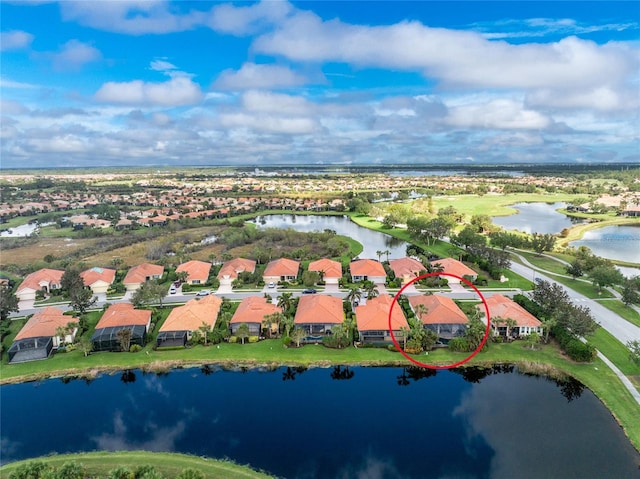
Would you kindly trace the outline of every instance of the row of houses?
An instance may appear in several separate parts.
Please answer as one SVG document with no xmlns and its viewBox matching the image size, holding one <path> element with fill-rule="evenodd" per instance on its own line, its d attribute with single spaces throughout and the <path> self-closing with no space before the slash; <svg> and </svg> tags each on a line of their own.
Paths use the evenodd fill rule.
<svg viewBox="0 0 640 479">
<path fill-rule="evenodd" d="M 44 268 L 28 275 L 17 289 L 16 294 L 20 301 L 35 300 L 37 291 L 41 290 L 50 293 L 61 287 L 61 281 L 64 271 Z M 384 284 L 386 280 L 386 271 L 381 263 L 372 259 L 361 259 L 350 262 L 349 271 L 354 282 L 369 281 L 378 284 Z M 264 283 L 296 280 L 300 271 L 300 262 L 292 259 L 282 258 L 268 262 L 263 275 Z M 145 263 L 130 268 L 122 281 L 127 291 L 135 291 L 146 281 L 160 279 L 164 273 L 164 266 Z M 106 293 L 115 280 L 116 270 L 107 268 L 93 267 L 81 273 L 85 286 L 92 289 L 95 294 Z M 224 263 L 217 276 L 221 285 L 231 287 L 233 282 L 242 272 L 255 273 L 256 261 L 242 258 L 236 258 Z M 187 283 L 196 285 L 207 283 L 212 265 L 208 262 L 192 260 L 181 264 L 176 268 L 176 273 L 185 273 Z M 418 260 L 409 257 L 390 260 L 389 266 L 404 284 L 425 271 L 425 266 Z M 342 264 L 327 257 L 310 263 L 308 269 L 319 273 L 327 284 L 337 284 L 343 275 Z M 451 258 L 432 261 L 432 266 L 437 266 L 444 272 L 461 277 L 466 276 L 472 280 L 477 277 L 477 273 L 459 261 Z M 449 277 L 449 281 L 457 282 L 457 278 Z"/>
<path fill-rule="evenodd" d="M 66 315 L 59 308 L 47 307 L 34 314 L 19 332 L 8 352 L 10 363 L 45 359 L 64 342 L 73 342 L 78 330 L 78 318 Z M 151 323 L 151 310 L 135 309 L 130 303 L 118 303 L 108 307 L 97 324 L 91 339 L 94 351 L 119 351 L 123 349 L 121 331 L 128 330 L 127 345 L 144 346 Z M 172 310 L 160 328 L 156 339 L 158 347 L 184 347 L 196 331 L 212 331 L 220 314 L 222 300 L 213 294 L 200 299 L 195 298 Z M 397 305 L 392 309 L 393 298 L 385 294 L 371 299 L 354 309 L 360 343 L 387 344 L 392 342 L 389 323 L 395 337 L 400 339 L 409 326 L 401 307 Z M 410 296 L 409 301 L 410 307 L 426 328 L 435 332 L 443 343 L 463 335 L 469 320 L 452 299 L 438 294 L 423 296 Z M 332 334 L 332 328 L 343 323 L 345 319 L 343 300 L 333 296 L 319 294 L 300 297 L 294 320 L 295 326 L 303 329 L 306 334 L 304 342 L 320 342 L 325 335 Z M 495 335 L 525 336 L 533 332 L 542 333 L 542 323 L 514 301 L 497 293 L 487 300 Z M 261 336 L 268 326 L 265 320 L 275 313 L 282 313 L 282 309 L 262 296 L 251 296 L 242 300 L 229 323 L 231 335 L 236 335 L 241 325 L 247 325 L 249 336 Z M 512 320 L 510 326 L 504 325 L 507 319 Z M 391 324 L 388 316 L 391 309 Z"/>
</svg>

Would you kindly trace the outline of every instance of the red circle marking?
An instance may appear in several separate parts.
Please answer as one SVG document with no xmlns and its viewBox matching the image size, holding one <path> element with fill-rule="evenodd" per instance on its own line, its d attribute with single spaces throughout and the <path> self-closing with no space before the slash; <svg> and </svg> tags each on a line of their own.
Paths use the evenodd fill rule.
<svg viewBox="0 0 640 479">
<path fill-rule="evenodd" d="M 389 310 L 388 319 L 388 324 L 390 335 L 395 347 L 406 359 L 419 366 L 431 369 L 447 369 L 459 366 L 467 362 L 477 354 L 484 346 L 488 338 L 490 330 L 490 315 L 487 303 L 481 292 L 468 280 L 454 274 L 441 272 L 442 273 L 428 273 L 414 278 L 403 286 L 394 297 Z M 409 356 L 400 346 L 394 335 L 392 327 L 392 314 L 393 308 L 397 303 L 398 298 L 407 287 L 415 282 L 424 278 L 436 276 L 448 276 L 456 278 L 472 288 L 479 296 L 484 306 L 487 320 L 487 326 L 482 340 L 480 344 L 469 356 L 462 360 L 449 365 L 431 365 L 423 363 Z"/>
</svg>

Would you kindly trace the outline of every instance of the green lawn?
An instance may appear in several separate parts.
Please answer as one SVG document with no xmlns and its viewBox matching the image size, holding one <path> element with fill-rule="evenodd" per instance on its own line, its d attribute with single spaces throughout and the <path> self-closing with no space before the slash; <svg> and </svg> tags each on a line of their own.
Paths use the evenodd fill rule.
<svg viewBox="0 0 640 479">
<path fill-rule="evenodd" d="M 142 465 L 151 465 L 160 473 L 168 479 L 175 477 L 185 469 L 190 468 L 200 471 L 208 478 L 215 479 L 226 479 L 269 478 L 274 477 L 265 473 L 255 471 L 246 466 L 242 466 L 226 460 L 220 460 L 174 453 L 137 451 L 129 452 L 89 452 L 85 453 L 56 455 L 37 458 L 51 466 L 59 467 L 68 462 L 73 461 L 86 467 L 88 477 L 107 477 L 110 470 L 122 466 L 133 470 Z M 7 477 L 25 461 L 20 461 L 0 467 L 0 477 Z"/>
<path fill-rule="evenodd" d="M 544 256 L 540 256 L 534 253 L 530 252 L 526 252 L 518 250 L 516 253 L 524 257 L 532 264 L 538 268 L 558 274 L 562 275 L 566 275 L 565 265 L 554 259 Z"/>
<path fill-rule="evenodd" d="M 626 375 L 631 377 L 636 376 L 635 380 L 636 387 L 640 386 L 640 365 L 637 365 L 629 359 L 629 350 L 618 340 L 603 328 L 598 328 L 594 333 L 586 339 L 590 342 L 610 360 Z"/>
</svg>

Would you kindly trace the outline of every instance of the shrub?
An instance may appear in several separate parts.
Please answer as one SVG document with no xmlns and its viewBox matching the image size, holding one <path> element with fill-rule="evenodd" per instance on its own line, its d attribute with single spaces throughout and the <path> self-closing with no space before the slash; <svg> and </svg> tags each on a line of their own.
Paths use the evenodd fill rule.
<svg viewBox="0 0 640 479">
<path fill-rule="evenodd" d="M 387 349 L 392 352 L 398 352 L 398 351 L 394 344 L 391 344 L 387 346 Z"/>
<path fill-rule="evenodd" d="M 292 339 L 288 336 L 283 336 L 282 339 L 284 346 L 288 347 L 291 345 L 292 341 Z"/>
<path fill-rule="evenodd" d="M 466 352 L 471 351 L 469 341 L 465 338 L 454 338 L 449 341 L 448 346 L 451 351 L 460 352 Z"/>
<path fill-rule="evenodd" d="M 130 348 L 130 352 L 134 353 L 142 350 L 142 346 L 141 346 L 138 344 L 132 344 Z"/>
<path fill-rule="evenodd" d="M 258 336 L 249 336 L 248 341 L 250 343 L 254 343 L 258 342 L 259 338 Z"/>
<path fill-rule="evenodd" d="M 229 339 L 229 343 L 237 343 L 238 341 L 238 340 L 237 336 L 230 336 Z"/>
<path fill-rule="evenodd" d="M 405 346 L 404 351 L 410 354 L 419 354 L 422 350 L 422 345 L 420 340 L 414 339 L 409 339 L 406 344 L 406 348 Z"/>
<path fill-rule="evenodd" d="M 192 285 L 187 283 L 183 283 L 182 286 L 182 291 L 183 293 L 190 292 L 194 289 Z"/>
</svg>

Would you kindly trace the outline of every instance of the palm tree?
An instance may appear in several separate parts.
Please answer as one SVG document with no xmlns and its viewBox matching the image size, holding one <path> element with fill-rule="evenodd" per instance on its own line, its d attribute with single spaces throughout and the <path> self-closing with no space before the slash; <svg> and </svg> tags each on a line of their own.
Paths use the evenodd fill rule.
<svg viewBox="0 0 640 479">
<path fill-rule="evenodd" d="M 517 322 L 511 318 L 507 318 L 505 321 L 506 329 L 506 334 L 508 339 L 510 336 L 510 331 L 513 327 L 517 326 Z"/>
<path fill-rule="evenodd" d="M 422 321 L 422 316 L 428 313 L 428 308 L 423 304 L 417 304 L 415 308 L 415 314 L 416 318 Z"/>
<path fill-rule="evenodd" d="M 211 327 L 203 321 L 201 326 L 197 329 L 202 335 L 204 343 L 204 346 L 207 346 L 208 342 L 208 334 L 211 330 Z"/>
<path fill-rule="evenodd" d="M 377 250 L 376 253 L 377 257 L 378 255 L 378 259 L 379 263 L 381 261 L 381 257 L 384 252 L 380 250 Z"/>
<path fill-rule="evenodd" d="M 283 313 L 287 314 L 291 308 L 293 303 L 292 293 L 288 293 L 286 292 L 279 296 L 278 300 L 277 305 L 282 308 L 283 312 Z"/>
<path fill-rule="evenodd" d="M 544 319 L 542 320 L 543 330 L 543 337 L 544 343 L 548 343 L 549 339 L 549 336 L 551 328 L 555 326 L 557 324 L 557 320 L 554 318 L 547 318 L 549 319 Z"/>
<path fill-rule="evenodd" d="M 374 283 L 370 282 L 365 286 L 365 291 L 367 294 L 367 298 L 373 299 L 379 295 L 379 291 L 377 287 Z"/>
<path fill-rule="evenodd" d="M 502 317 L 497 316 L 492 318 L 491 317 L 491 322 L 494 326 L 495 328 L 495 332 L 499 334 L 499 328 L 503 323 L 504 325 L 505 321 Z"/>
<path fill-rule="evenodd" d="M 359 288 L 355 287 L 351 287 L 346 297 L 347 300 L 353 305 L 355 301 L 359 302 L 361 300 L 362 294 Z"/>
<path fill-rule="evenodd" d="M 382 252 L 386 255 L 387 262 L 389 262 L 389 256 L 391 252 L 389 252 L 391 251 L 387 249 Z"/>
</svg>

